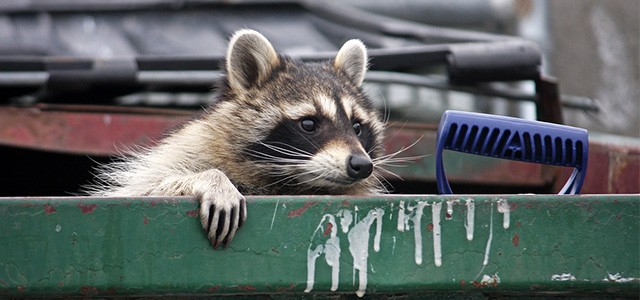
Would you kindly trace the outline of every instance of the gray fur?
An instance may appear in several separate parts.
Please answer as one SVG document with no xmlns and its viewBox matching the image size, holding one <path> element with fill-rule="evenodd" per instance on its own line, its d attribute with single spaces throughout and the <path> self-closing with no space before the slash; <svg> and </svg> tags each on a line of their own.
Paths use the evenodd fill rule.
<svg viewBox="0 0 640 300">
<path fill-rule="evenodd" d="M 153 147 L 131 153 L 120 161 L 103 166 L 98 170 L 97 182 L 86 190 L 94 196 L 164 196 L 193 195 L 199 199 L 202 226 L 214 247 L 228 244 L 246 218 L 246 202 L 239 189 L 245 194 L 311 194 L 315 192 L 359 195 L 377 193 L 384 189 L 380 172 L 385 170 L 380 166 L 392 156 L 383 156 L 383 123 L 360 87 L 365 76 L 367 60 L 366 50 L 359 40 L 348 41 L 333 61 L 317 64 L 303 64 L 277 54 L 266 38 L 253 30 L 240 30 L 232 37 L 227 55 L 227 78 L 221 89 L 217 100 L 202 117 L 186 124 Z M 320 133 L 325 143 L 307 151 L 264 141 L 278 125 L 298 122 L 307 115 L 319 115 L 336 130 Z M 373 161 L 374 170 L 372 176 L 350 183 L 341 183 L 346 176 L 345 162 L 354 153 L 368 157 Z M 369 130 L 369 145 L 363 144 L 352 128 L 354 122 L 359 122 Z M 266 149 L 288 159 L 253 151 L 252 149 Z"/>
</svg>

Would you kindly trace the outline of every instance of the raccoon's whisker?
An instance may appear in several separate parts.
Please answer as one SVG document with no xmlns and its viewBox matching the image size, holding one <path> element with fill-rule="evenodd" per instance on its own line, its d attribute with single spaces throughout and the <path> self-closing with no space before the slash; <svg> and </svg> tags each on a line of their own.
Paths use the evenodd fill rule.
<svg viewBox="0 0 640 300">
<path fill-rule="evenodd" d="M 375 167 L 376 166 L 381 167 L 381 166 L 388 167 L 399 167 L 397 168 L 407 167 L 410 162 L 414 162 L 422 158 L 422 156 L 420 157 L 415 156 L 413 157 L 409 157 L 391 158 L 383 160 L 375 161 L 373 162 Z"/>
<path fill-rule="evenodd" d="M 296 183 L 295 185 L 303 185 L 310 182 L 317 180 L 321 178 L 326 177 L 327 174 L 329 174 L 329 171 L 324 171 L 326 172 L 321 173 L 318 175 L 312 178 Z"/>
<path fill-rule="evenodd" d="M 289 175 L 282 178 L 269 184 L 263 186 L 263 188 L 270 187 L 276 185 L 281 184 L 281 186 L 285 186 L 289 184 L 292 181 L 296 179 L 296 178 L 300 176 L 300 174 L 291 174 L 293 175 Z"/>
<path fill-rule="evenodd" d="M 280 157 L 268 154 L 255 150 L 250 149 L 247 151 L 252 157 L 260 159 L 263 161 L 268 162 L 287 162 L 295 164 L 298 163 L 303 163 L 307 160 L 300 159 L 288 158 Z"/>
<path fill-rule="evenodd" d="M 379 161 L 384 162 L 389 162 L 393 163 L 400 162 L 400 163 L 412 161 L 416 161 L 426 157 L 428 157 L 431 155 L 419 155 L 415 156 L 397 157 L 390 157 Z"/>
<path fill-rule="evenodd" d="M 377 145 L 373 147 L 368 151 L 366 152 L 368 155 L 372 155 L 370 154 L 377 150 L 382 150 L 384 153 L 384 147 L 381 145 Z"/>
<path fill-rule="evenodd" d="M 303 152 L 298 149 L 294 149 L 297 150 L 295 151 L 288 149 L 269 144 L 263 143 L 263 145 L 272 150 L 276 152 L 281 153 L 285 155 L 296 156 L 298 157 L 309 158 L 313 155 L 307 152 Z M 295 152 L 297 151 L 301 151 L 299 152 Z"/>
<path fill-rule="evenodd" d="M 379 165 L 376 166 L 380 166 L 384 165 L 386 167 L 391 167 L 400 168 L 408 166 L 405 164 L 396 164 L 384 162 Z"/>
<path fill-rule="evenodd" d="M 396 158 L 394 157 L 406 151 L 417 144 L 420 140 L 422 137 L 421 138 L 415 141 L 407 147 L 403 147 L 399 150 L 392 153 L 381 156 L 377 158 L 373 159 L 374 163 L 374 164 L 378 162 L 383 162 L 392 159 L 405 159 L 401 157 L 400 158 Z M 412 159 L 415 157 L 423 158 L 420 156 L 414 156 L 412 157 L 408 157 L 406 158 Z M 398 162 L 401 160 L 397 160 L 393 162 Z"/>
<path fill-rule="evenodd" d="M 302 176 L 298 176 L 301 177 L 303 176 L 301 175 L 309 175 L 307 174 L 315 175 L 317 175 L 313 177 L 304 181 L 296 183 L 295 185 L 301 185 L 306 183 L 311 182 L 318 179 L 323 177 L 330 172 L 320 169 L 313 169 L 308 171 L 297 174 Z"/>
<path fill-rule="evenodd" d="M 260 157 L 256 156 L 254 162 L 256 164 L 270 164 L 275 166 L 288 167 L 304 164 L 304 161 L 292 159 L 285 159 L 274 157 Z"/>
<path fill-rule="evenodd" d="M 269 144 L 262 142 L 258 142 L 262 145 L 275 152 L 290 156 L 297 157 L 306 158 L 310 158 L 313 156 L 309 153 L 297 152 L 277 146 Z"/>
<path fill-rule="evenodd" d="M 302 172 L 286 176 L 270 184 L 265 186 L 266 187 L 267 187 L 278 184 L 284 182 L 283 186 L 285 185 L 289 185 L 289 183 L 296 179 L 305 175 L 314 173 L 317 171 L 315 170 L 311 170 L 303 172 Z M 286 171 L 291 171 L 290 169 L 286 169 Z M 282 170 L 285 171 L 285 169 Z"/>
<path fill-rule="evenodd" d="M 290 176 L 291 174 L 291 170 L 285 167 L 283 168 L 271 168 L 271 170 L 269 170 L 261 172 L 261 174 L 269 175 L 274 176 Z M 293 167 L 294 166 L 290 166 L 289 168 Z"/>
<path fill-rule="evenodd" d="M 286 170 L 284 171 L 289 170 L 293 167 L 302 165 L 303 163 L 302 161 L 294 160 L 288 160 L 273 158 L 257 158 L 259 159 L 253 161 L 253 164 L 259 166 L 265 166 L 272 169 L 276 168 Z"/>
<path fill-rule="evenodd" d="M 373 178 L 378 182 L 379 186 L 385 194 L 386 193 L 390 193 L 386 186 L 380 179 L 378 175 L 374 174 L 372 174 Z M 386 183 L 390 185 L 390 183 L 383 177 L 381 177 Z"/>
<path fill-rule="evenodd" d="M 320 149 L 319 148 L 312 140 L 310 140 L 305 136 L 301 133 L 299 132 L 296 133 L 300 136 L 316 149 Z"/>
<path fill-rule="evenodd" d="M 294 174 L 282 178 L 269 184 L 263 186 L 263 188 L 269 187 L 280 184 L 283 186 L 289 185 L 290 182 L 294 180 L 301 175 L 297 174 Z"/>
<path fill-rule="evenodd" d="M 275 147 L 280 147 L 275 145 L 280 144 L 299 152 L 300 153 L 305 154 L 311 157 L 313 154 L 309 152 L 298 148 L 291 145 L 287 144 L 283 142 L 274 141 L 269 143 L 269 145 L 271 145 Z M 286 148 L 282 148 L 280 149 L 284 149 Z M 265 144 L 266 146 L 266 143 Z"/>
<path fill-rule="evenodd" d="M 268 143 L 266 143 L 260 139 L 252 133 L 255 142 L 268 148 L 276 152 L 291 156 L 294 156 L 307 158 L 311 158 L 313 154 L 298 148 L 282 142 L 273 141 Z M 281 144 L 288 147 L 287 148 L 281 147 L 275 144 Z"/>
<path fill-rule="evenodd" d="M 387 174 L 389 174 L 399 179 L 400 180 L 404 181 L 404 179 L 400 176 L 395 173 L 384 168 L 378 168 L 378 170 Z"/>
</svg>

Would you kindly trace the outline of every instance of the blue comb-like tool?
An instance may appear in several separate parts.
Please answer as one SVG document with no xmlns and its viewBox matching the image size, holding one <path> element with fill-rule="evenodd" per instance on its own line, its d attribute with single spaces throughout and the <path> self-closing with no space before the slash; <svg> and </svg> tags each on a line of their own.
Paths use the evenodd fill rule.
<svg viewBox="0 0 640 300">
<path fill-rule="evenodd" d="M 485 156 L 535 163 L 571 167 L 575 168 L 559 194 L 577 194 L 581 189 L 587 169 L 588 157 L 588 135 L 587 130 L 569 126 L 502 116 L 448 110 L 443 115 L 437 132 L 436 159 L 436 174 L 438 189 L 441 194 L 453 194 L 446 176 L 443 164 L 443 149 Z"/>
</svg>

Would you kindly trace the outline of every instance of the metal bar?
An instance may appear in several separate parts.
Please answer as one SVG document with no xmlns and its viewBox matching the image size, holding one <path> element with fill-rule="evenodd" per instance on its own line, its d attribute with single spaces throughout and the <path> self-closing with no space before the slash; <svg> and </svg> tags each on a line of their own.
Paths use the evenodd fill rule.
<svg viewBox="0 0 640 300">
<path fill-rule="evenodd" d="M 542 75 L 540 78 L 535 80 L 536 95 L 538 96 L 537 109 L 538 120 L 553 123 L 562 124 L 563 122 L 559 90 L 557 80 L 553 77 Z"/>
<path fill-rule="evenodd" d="M 468 85 L 450 84 L 446 77 L 435 75 L 419 75 L 396 72 L 382 71 L 368 71 L 366 78 L 367 82 L 386 84 L 401 84 L 447 91 L 448 90 L 466 92 L 472 94 L 503 98 L 508 100 L 525 101 L 536 101 L 536 96 L 519 91 L 500 88 L 485 84 L 481 85 Z M 169 85 L 173 86 L 180 85 L 192 87 L 197 86 L 210 87 L 222 77 L 221 71 L 140 71 L 136 73 L 136 83 L 143 85 L 152 85 L 156 86 Z M 42 71 L 30 71 L 28 72 L 0 72 L 0 87 L 30 86 L 39 87 L 45 86 L 49 78 L 49 73 Z M 561 102 L 563 107 L 595 112 L 600 111 L 594 99 L 571 95 L 561 95 Z"/>
<path fill-rule="evenodd" d="M 49 78 L 49 73 L 42 71 L 25 71 L 23 72 L 0 72 L 0 87 L 10 88 L 14 88 L 17 86 L 44 86 L 47 82 Z"/>
<path fill-rule="evenodd" d="M 533 94 L 529 94 L 515 89 L 509 89 L 501 87 L 497 87 L 489 83 L 473 84 L 469 85 L 451 84 L 445 76 L 433 75 L 419 75 L 396 72 L 380 71 L 368 71 L 366 77 L 366 82 L 385 84 L 402 84 L 417 87 L 421 87 L 435 89 L 445 91 L 458 91 L 478 95 L 503 98 L 507 100 L 524 101 L 537 101 L 537 96 Z M 563 107 L 576 109 L 580 109 L 585 111 L 598 112 L 599 108 L 595 100 L 590 98 L 572 95 L 561 95 L 561 102 Z"/>
<path fill-rule="evenodd" d="M 196 202 L 190 198 L 0 198 L 0 297 L 51 297 L 166 296 L 272 295 L 287 296 L 315 295 L 334 296 L 362 295 L 387 296 L 400 294 L 417 295 L 442 294 L 462 296 L 550 296 L 637 297 L 640 285 L 640 195 L 591 195 L 575 196 L 527 195 L 456 196 L 413 195 L 360 198 L 344 196 L 284 197 L 248 196 L 248 219 L 227 249 L 213 250 L 201 229 Z"/>
<path fill-rule="evenodd" d="M 525 93 L 513 90 L 499 89 L 488 86 L 450 84 L 446 76 L 430 75 L 418 75 L 395 72 L 377 71 L 369 71 L 366 76 L 366 81 L 384 84 L 403 84 L 418 87 L 422 87 L 446 91 L 459 91 L 473 94 L 504 98 L 508 100 L 535 101 L 536 99 L 535 95 Z"/>
</svg>

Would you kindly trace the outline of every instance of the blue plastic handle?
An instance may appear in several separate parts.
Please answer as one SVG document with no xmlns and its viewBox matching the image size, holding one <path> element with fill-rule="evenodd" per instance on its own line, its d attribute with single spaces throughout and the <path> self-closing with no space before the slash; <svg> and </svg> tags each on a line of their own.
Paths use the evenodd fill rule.
<svg viewBox="0 0 640 300">
<path fill-rule="evenodd" d="M 587 130 L 569 126 L 502 116 L 449 110 L 443 113 L 437 133 L 436 158 L 436 175 L 438 187 L 440 194 L 453 194 L 446 176 L 443 164 L 443 149 L 473 154 L 520 161 L 543 164 L 573 167 L 573 172 L 559 194 L 577 194 L 581 189 L 587 169 L 588 157 L 588 135 Z"/>
</svg>

